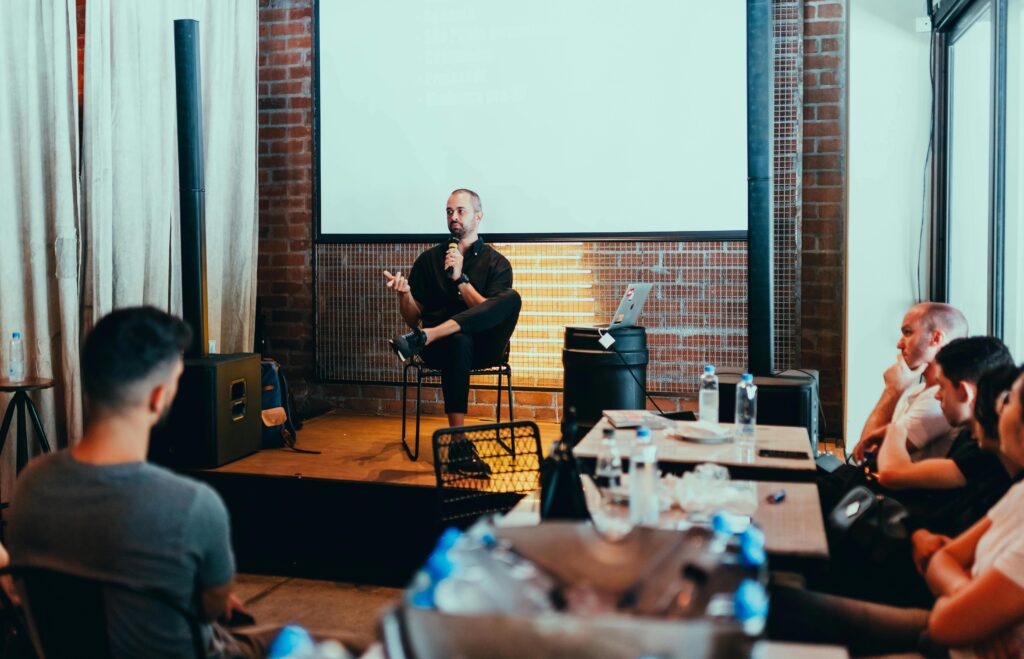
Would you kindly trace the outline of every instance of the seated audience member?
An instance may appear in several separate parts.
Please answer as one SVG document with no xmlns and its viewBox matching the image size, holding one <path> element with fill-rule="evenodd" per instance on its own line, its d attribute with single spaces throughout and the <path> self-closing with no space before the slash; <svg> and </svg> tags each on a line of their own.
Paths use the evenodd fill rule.
<svg viewBox="0 0 1024 659">
<path fill-rule="evenodd" d="M 1024 462 L 1024 375 L 1018 376 L 1009 393 L 1000 394 L 998 434 L 1001 454 L 1018 469 L 1016 483 L 982 520 L 920 561 L 920 569 L 937 599 L 931 610 L 895 607 L 788 588 L 774 588 L 767 632 L 773 639 L 844 644 L 855 654 L 878 654 L 935 649 L 934 644 L 951 648 L 953 657 L 991 656 L 1019 657 L 1024 649 L 1024 485 L 1019 478 Z"/>
<path fill-rule="evenodd" d="M 914 461 L 947 454 L 951 440 L 948 436 L 949 427 L 935 398 L 938 388 L 933 361 L 937 352 L 949 341 L 966 336 L 968 331 L 966 319 L 960 311 L 950 305 L 928 302 L 915 305 L 906 314 L 901 325 L 897 359 L 883 374 L 884 388 L 881 396 L 867 419 L 853 454 L 858 461 L 864 461 L 868 452 L 876 450 L 883 441 L 890 426 L 896 424 L 904 429 L 908 448 Z"/>
<path fill-rule="evenodd" d="M 192 334 L 184 322 L 150 306 L 118 310 L 103 318 L 87 336 L 81 354 L 81 370 L 88 420 L 82 440 L 69 449 L 42 456 L 31 462 L 19 478 L 10 511 L 8 541 L 13 564 L 46 568 L 99 580 L 126 582 L 164 592 L 205 621 L 230 618 L 242 605 L 231 593 L 234 570 L 227 511 L 220 497 L 209 486 L 146 462 L 150 431 L 170 409 L 183 368 L 182 353 Z M 113 589 L 107 593 L 109 633 L 113 656 L 189 656 L 193 650 L 188 627 L 178 614 L 151 599 Z M 228 632 L 216 624 L 203 624 L 210 657 L 261 657 L 278 630 L 269 628 L 242 633 Z"/>
<path fill-rule="evenodd" d="M 911 513 L 905 522 L 906 531 L 938 538 L 960 534 L 980 519 L 1009 488 L 1016 467 L 999 456 L 997 449 L 982 450 L 974 432 L 973 414 L 994 415 L 991 399 L 979 400 L 978 393 L 982 381 L 999 381 L 1000 391 L 1010 388 L 1017 375 L 1008 351 L 1000 340 L 989 337 L 973 337 L 952 341 L 937 354 L 942 411 L 958 434 L 948 458 L 934 458 L 915 463 L 909 462 L 903 441 L 885 442 L 879 463 L 887 464 L 885 451 L 902 447 L 904 463 L 881 470 L 878 482 L 866 481 L 867 485 L 877 493 L 893 497 Z M 830 548 L 833 558 L 845 566 L 845 570 L 835 570 L 817 586 L 832 593 L 899 605 L 929 605 L 934 599 L 914 569 L 910 537 L 904 542 L 888 538 L 889 550 L 879 559 L 879 548 L 873 540 L 856 540 L 845 534 L 831 536 Z"/>
<path fill-rule="evenodd" d="M 878 456 L 878 484 L 889 490 L 896 490 L 893 496 L 916 511 L 919 525 L 953 535 L 960 533 L 982 517 L 1011 485 L 1007 469 L 994 452 L 983 451 L 974 434 L 973 420 L 979 380 L 990 372 L 1013 367 L 1013 360 L 1006 346 L 997 338 L 980 336 L 954 340 L 937 353 L 934 363 L 939 388 L 936 397 L 955 437 L 947 457 L 929 459 L 913 462 L 907 448 L 905 429 L 901 424 L 891 424 Z M 941 490 L 930 497 L 928 490 Z M 913 506 L 915 495 L 919 502 Z"/>
<path fill-rule="evenodd" d="M 1002 404 L 999 398 L 1010 390 L 1017 378 L 1024 374 L 1024 367 L 1009 365 L 988 372 L 978 380 L 974 413 L 970 422 L 973 440 L 981 449 L 997 458 L 1007 474 L 1006 483 L 1011 483 L 1022 469 L 999 451 L 998 416 L 997 407 Z M 914 565 L 922 572 L 921 565 L 936 551 L 951 540 L 948 534 L 935 531 L 942 525 L 916 529 L 912 536 Z M 963 508 L 955 500 L 934 510 L 933 517 L 938 520 L 963 516 Z M 1001 488 L 1004 482 L 1001 478 L 994 478 L 989 491 L 984 493 L 983 497 L 991 496 Z M 997 496 L 993 500 L 993 505 L 1002 497 Z"/>
</svg>

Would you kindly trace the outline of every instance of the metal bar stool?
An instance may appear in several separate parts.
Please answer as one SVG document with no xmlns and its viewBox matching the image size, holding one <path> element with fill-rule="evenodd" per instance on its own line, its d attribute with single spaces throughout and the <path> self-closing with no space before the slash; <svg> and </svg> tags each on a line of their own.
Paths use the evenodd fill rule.
<svg viewBox="0 0 1024 659">
<path fill-rule="evenodd" d="M 417 356 L 405 364 L 403 371 L 402 400 L 402 447 L 410 460 L 417 461 L 420 451 L 420 435 L 422 384 L 424 377 L 440 377 L 441 370 L 429 367 Z M 507 346 L 501 363 L 494 365 L 471 370 L 470 376 L 497 374 L 496 423 L 501 423 L 501 413 L 503 378 L 505 378 L 508 398 L 509 421 L 514 423 L 514 401 L 512 385 L 512 371 L 509 361 L 509 347 Z M 410 369 L 416 369 L 416 407 L 415 430 L 415 450 L 411 449 L 407 441 L 407 408 L 409 377 Z"/>
<path fill-rule="evenodd" d="M 16 473 L 20 474 L 29 459 L 27 415 L 31 421 L 41 452 L 50 452 L 51 450 L 36 408 L 28 392 L 47 389 L 54 386 L 53 379 L 28 378 L 16 381 L 0 378 L 0 392 L 14 393 L 0 425 L 0 454 L 6 444 L 12 421 L 17 415 L 16 444 Z M 1 503 L 0 508 L 6 507 L 8 503 Z"/>
</svg>

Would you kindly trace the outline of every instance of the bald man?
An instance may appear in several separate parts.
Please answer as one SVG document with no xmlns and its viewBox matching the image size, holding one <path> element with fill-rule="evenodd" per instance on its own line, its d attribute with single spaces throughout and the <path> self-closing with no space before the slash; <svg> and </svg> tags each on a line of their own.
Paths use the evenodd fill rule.
<svg viewBox="0 0 1024 659">
<path fill-rule="evenodd" d="M 881 396 L 868 418 L 853 452 L 855 458 L 863 462 L 867 451 L 879 449 L 891 426 L 896 425 L 900 431 L 897 435 L 906 438 L 907 448 L 914 462 L 933 457 L 945 457 L 953 440 L 950 426 L 936 397 L 939 388 L 938 373 L 935 356 L 950 341 L 968 336 L 968 324 L 962 312 L 948 304 L 927 302 L 915 305 L 907 312 L 902 321 L 896 362 L 883 373 L 884 388 Z"/>
</svg>

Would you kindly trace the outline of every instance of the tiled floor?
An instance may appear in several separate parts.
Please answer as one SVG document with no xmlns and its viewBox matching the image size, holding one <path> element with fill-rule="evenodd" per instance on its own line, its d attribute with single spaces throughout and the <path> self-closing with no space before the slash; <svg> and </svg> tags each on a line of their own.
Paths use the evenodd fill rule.
<svg viewBox="0 0 1024 659">
<path fill-rule="evenodd" d="M 237 576 L 235 591 L 259 624 L 278 624 L 297 623 L 312 631 L 329 635 L 331 631 L 345 631 L 368 637 L 376 636 L 376 621 L 381 610 L 399 601 L 400 589 L 317 580 L 246 574 Z"/>
</svg>

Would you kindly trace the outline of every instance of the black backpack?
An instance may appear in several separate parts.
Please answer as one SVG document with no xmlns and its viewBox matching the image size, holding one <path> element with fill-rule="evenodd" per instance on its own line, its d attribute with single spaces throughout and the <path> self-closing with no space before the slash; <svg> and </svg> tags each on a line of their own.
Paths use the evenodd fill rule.
<svg viewBox="0 0 1024 659">
<path fill-rule="evenodd" d="M 554 446 L 549 456 L 540 466 L 541 505 L 540 513 L 542 520 L 590 520 L 590 515 L 587 506 L 578 465 L 572 450 L 572 441 L 576 434 L 575 409 L 570 408 L 562 425 L 562 437 Z"/>
<path fill-rule="evenodd" d="M 270 358 L 264 358 L 261 362 L 261 394 L 263 428 L 262 433 L 262 448 L 280 448 L 285 447 L 298 452 L 317 454 L 321 452 L 296 448 L 297 432 L 302 425 L 295 412 L 295 403 L 279 363 Z"/>
</svg>

